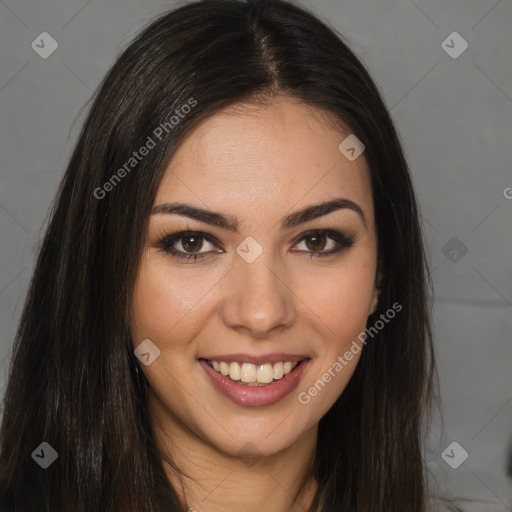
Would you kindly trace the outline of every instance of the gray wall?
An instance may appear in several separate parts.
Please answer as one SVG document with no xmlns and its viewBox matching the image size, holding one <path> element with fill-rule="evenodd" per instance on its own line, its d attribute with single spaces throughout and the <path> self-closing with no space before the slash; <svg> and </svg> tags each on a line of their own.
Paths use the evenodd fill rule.
<svg viewBox="0 0 512 512">
<path fill-rule="evenodd" d="M 511 336 L 512 332 L 512 275 L 510 261 L 512 245 L 512 65 L 512 0 L 309 0 L 302 2 L 348 38 L 353 49 L 370 70 L 379 85 L 401 135 L 420 200 L 435 289 L 434 322 L 442 390 L 444 422 L 438 417 L 433 424 L 429 465 L 432 477 L 455 496 L 477 498 L 497 504 L 499 510 L 512 510 L 510 480 L 506 476 L 506 451 L 512 440 Z M 84 117 L 82 108 L 121 49 L 148 20 L 176 3 L 138 0 L 48 0 L 0 1 L 0 80 L 1 138 L 0 221 L 1 243 L 0 278 L 0 385 L 4 391 L 13 338 L 33 267 L 33 260 L 44 220 Z M 59 46 L 47 59 L 37 54 L 51 51 L 51 41 L 40 33 L 49 32 Z M 460 465 L 465 449 L 469 457 Z"/>
</svg>

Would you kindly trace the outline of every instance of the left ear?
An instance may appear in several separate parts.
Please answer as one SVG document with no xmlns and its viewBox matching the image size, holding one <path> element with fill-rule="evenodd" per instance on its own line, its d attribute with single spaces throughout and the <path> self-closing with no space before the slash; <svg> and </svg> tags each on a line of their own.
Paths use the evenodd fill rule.
<svg viewBox="0 0 512 512">
<path fill-rule="evenodd" d="M 369 315 L 373 314 L 376 311 L 381 291 L 382 275 L 382 273 L 380 269 L 379 269 L 376 275 L 375 283 L 369 312 Z"/>
</svg>

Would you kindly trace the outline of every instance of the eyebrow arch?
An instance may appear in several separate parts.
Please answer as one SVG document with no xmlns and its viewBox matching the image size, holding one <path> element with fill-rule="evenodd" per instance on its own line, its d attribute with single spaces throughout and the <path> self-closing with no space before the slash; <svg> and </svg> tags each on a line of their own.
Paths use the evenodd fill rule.
<svg viewBox="0 0 512 512">
<path fill-rule="evenodd" d="M 186 204 L 174 202 L 175 203 L 165 203 L 155 206 L 152 210 L 151 215 L 162 214 L 174 214 L 187 217 L 234 232 L 238 231 L 239 223 L 236 216 L 226 216 L 221 214 Z M 284 217 L 281 222 L 281 229 L 289 229 L 341 209 L 349 209 L 357 213 L 361 218 L 366 227 L 366 220 L 363 212 L 358 204 L 348 199 L 342 198 L 337 198 L 327 202 L 321 203 L 307 207 Z"/>
</svg>

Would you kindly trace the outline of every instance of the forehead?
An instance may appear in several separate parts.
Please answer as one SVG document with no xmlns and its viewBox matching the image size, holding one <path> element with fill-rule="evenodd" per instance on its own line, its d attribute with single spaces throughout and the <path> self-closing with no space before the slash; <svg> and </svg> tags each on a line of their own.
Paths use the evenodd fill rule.
<svg viewBox="0 0 512 512">
<path fill-rule="evenodd" d="M 240 208 L 255 211 L 285 210 L 295 206 L 304 206 L 335 197 L 345 197 L 358 203 L 371 220 L 373 209 L 369 171 L 363 155 L 350 162 L 337 148 L 350 131 L 335 128 L 328 115 L 292 98 L 280 97 L 265 105 L 239 104 L 219 112 L 200 123 L 182 142 L 171 159 L 157 193 L 156 204 L 177 199 L 228 213 L 236 213 Z"/>
</svg>

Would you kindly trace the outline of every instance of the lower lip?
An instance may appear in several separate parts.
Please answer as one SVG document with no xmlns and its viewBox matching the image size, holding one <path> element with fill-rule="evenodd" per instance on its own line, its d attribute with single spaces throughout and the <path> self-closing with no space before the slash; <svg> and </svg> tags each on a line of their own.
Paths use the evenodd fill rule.
<svg viewBox="0 0 512 512">
<path fill-rule="evenodd" d="M 297 387 L 305 369 L 311 360 L 307 358 L 298 364 L 290 373 L 266 386 L 247 386 L 236 382 L 216 371 L 204 360 L 199 360 L 199 362 L 206 372 L 216 389 L 233 402 L 239 405 L 255 407 L 271 405 L 278 402 L 293 391 Z"/>
</svg>

